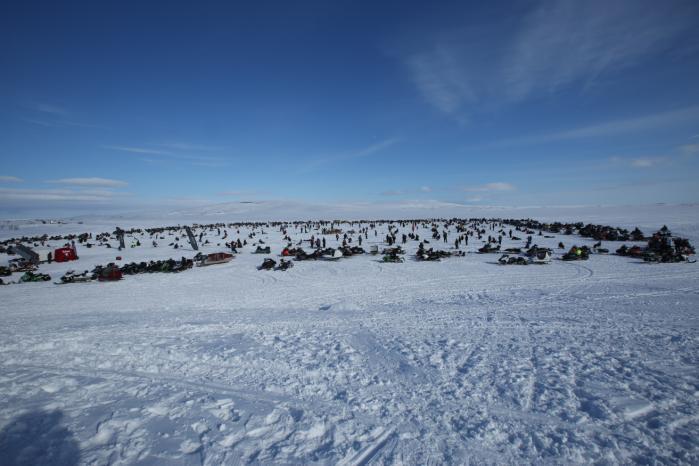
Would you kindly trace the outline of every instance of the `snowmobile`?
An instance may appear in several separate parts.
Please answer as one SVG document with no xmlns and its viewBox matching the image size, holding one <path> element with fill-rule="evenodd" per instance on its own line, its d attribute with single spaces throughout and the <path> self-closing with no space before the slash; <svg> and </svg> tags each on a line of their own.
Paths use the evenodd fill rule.
<svg viewBox="0 0 699 466">
<path fill-rule="evenodd" d="M 524 257 L 510 256 L 507 254 L 503 254 L 498 260 L 499 265 L 527 265 L 528 263 Z"/>
<path fill-rule="evenodd" d="M 440 261 L 441 257 L 445 257 L 451 254 L 440 251 L 434 251 L 431 247 L 429 250 L 419 249 L 415 257 L 417 261 Z"/>
<path fill-rule="evenodd" d="M 102 268 L 97 277 L 98 281 L 102 282 L 111 281 L 117 281 L 122 279 L 123 275 L 119 267 L 114 264 L 110 263 L 106 267 Z"/>
<path fill-rule="evenodd" d="M 434 255 L 428 252 L 424 252 L 416 254 L 416 260 L 419 261 L 440 261 L 440 258 L 436 255 Z"/>
<path fill-rule="evenodd" d="M 258 266 L 258 270 L 273 270 L 276 265 L 276 261 L 270 258 L 266 258 L 260 266 Z"/>
<path fill-rule="evenodd" d="M 573 246 L 569 251 L 569 252 L 562 256 L 562 260 L 566 261 L 583 260 L 589 260 L 589 249 L 585 246 L 581 247 Z"/>
<path fill-rule="evenodd" d="M 365 250 L 358 246 L 349 247 L 351 246 L 346 246 L 339 249 L 343 252 L 344 256 L 350 256 L 354 255 L 365 254 Z"/>
<path fill-rule="evenodd" d="M 274 268 L 275 271 L 285 271 L 294 266 L 293 262 L 283 259 L 282 258 L 279 264 L 279 265 Z"/>
<path fill-rule="evenodd" d="M 631 241 L 641 241 L 645 240 L 644 236 L 641 230 L 637 227 L 631 232 L 630 237 Z"/>
<path fill-rule="evenodd" d="M 489 243 L 483 246 L 484 247 L 479 248 L 477 252 L 481 254 L 494 253 L 500 252 L 500 245 L 496 246 L 491 245 L 491 243 Z"/>
<path fill-rule="evenodd" d="M 270 246 L 267 246 L 263 248 L 259 246 L 257 246 L 256 250 L 252 253 L 259 254 L 269 254 L 271 253 L 271 249 Z"/>
<path fill-rule="evenodd" d="M 303 249 L 299 248 L 298 249 L 295 255 L 295 260 L 298 261 L 311 260 L 314 258 L 313 257 L 306 253 Z"/>
<path fill-rule="evenodd" d="M 84 283 L 92 281 L 93 277 L 89 275 L 87 270 L 80 274 L 77 274 L 74 270 L 69 270 L 60 278 L 61 282 L 53 282 L 56 284 L 80 283 Z"/>
<path fill-rule="evenodd" d="M 26 271 L 20 278 L 20 282 L 34 282 L 47 281 L 52 278 L 47 274 L 41 273 L 35 273 L 31 271 Z"/>
<path fill-rule="evenodd" d="M 684 262 L 689 263 L 695 263 L 697 260 L 690 260 L 689 256 L 685 254 L 671 253 L 659 254 L 652 251 L 644 252 L 643 259 L 645 262 L 656 263 L 680 263 Z"/>
<path fill-rule="evenodd" d="M 323 251 L 323 253 L 320 259 L 328 261 L 336 261 L 343 257 L 343 252 L 339 249 L 334 250 L 331 248 L 326 249 L 328 250 Z"/>
<path fill-rule="evenodd" d="M 549 257 L 549 259 L 552 252 L 552 250 L 548 248 L 539 247 L 536 245 L 534 245 L 525 252 L 525 254 L 528 258 L 532 259 L 537 257 L 541 254 L 543 258 L 547 253 Z"/>
<path fill-rule="evenodd" d="M 551 253 L 547 250 L 541 249 L 533 256 L 529 257 L 529 264 L 546 264 L 550 263 L 551 259 Z"/>
<path fill-rule="evenodd" d="M 405 254 L 405 252 L 402 248 L 401 246 L 397 246 L 392 248 L 387 248 L 382 251 L 382 254 L 387 255 L 394 255 Z"/>
<path fill-rule="evenodd" d="M 383 262 L 390 263 L 400 263 L 405 262 L 403 258 L 397 255 L 393 254 L 394 255 L 388 254 L 383 256 Z"/>
</svg>

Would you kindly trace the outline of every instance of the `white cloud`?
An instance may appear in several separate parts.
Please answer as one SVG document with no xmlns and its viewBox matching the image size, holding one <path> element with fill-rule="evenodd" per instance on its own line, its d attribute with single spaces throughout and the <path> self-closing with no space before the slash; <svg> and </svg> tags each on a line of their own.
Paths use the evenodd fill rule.
<svg viewBox="0 0 699 466">
<path fill-rule="evenodd" d="M 388 190 L 381 193 L 382 196 L 400 196 L 405 194 L 403 191 L 399 190 Z"/>
<path fill-rule="evenodd" d="M 689 144 L 681 146 L 680 147 L 679 149 L 682 155 L 689 156 L 699 154 L 699 143 L 695 143 L 693 144 Z"/>
<path fill-rule="evenodd" d="M 646 158 L 639 158 L 637 159 L 631 160 L 631 166 L 637 168 L 649 168 L 654 166 L 658 163 L 656 159 Z"/>
<path fill-rule="evenodd" d="M 63 126 L 61 124 L 57 122 L 53 122 L 42 120 L 31 118 L 26 118 L 22 117 L 24 118 L 19 118 L 23 121 L 29 123 L 46 127 L 59 127 Z"/>
<path fill-rule="evenodd" d="M 148 148 L 137 147 L 119 146 L 105 145 L 104 148 L 109 149 L 126 152 L 142 154 L 157 154 L 166 155 L 170 154 L 170 152 L 158 149 L 154 149 Z"/>
<path fill-rule="evenodd" d="M 677 47 L 678 38 L 694 27 L 698 7 L 690 1 L 618 0 L 611 3 L 605 0 L 559 0 L 537 2 L 531 12 L 512 22 L 489 24 L 485 32 L 481 26 L 471 25 L 460 30 L 440 31 L 439 36 L 425 39 L 427 46 L 406 55 L 404 62 L 417 89 L 431 105 L 443 112 L 454 116 L 472 112 L 475 104 L 493 105 L 524 100 L 533 96 L 550 94 L 566 88 L 586 89 L 601 80 L 645 62 L 650 58 Z"/>
<path fill-rule="evenodd" d="M 509 183 L 503 182 L 494 182 L 481 185 L 468 187 L 462 189 L 467 192 L 482 192 L 505 191 L 509 191 L 517 189 L 515 186 Z"/>
<path fill-rule="evenodd" d="M 201 152 L 216 151 L 222 150 L 222 148 L 220 147 L 186 143 L 176 142 L 169 143 L 164 143 L 154 144 L 155 146 L 162 147 L 172 150 L 181 151 Z"/>
<path fill-rule="evenodd" d="M 204 167 L 215 168 L 223 167 L 228 165 L 229 161 L 222 157 L 191 155 L 180 153 L 180 151 L 195 150 L 207 150 L 212 151 L 217 149 L 210 147 L 190 145 L 182 143 L 175 143 L 171 144 L 157 144 L 158 147 L 166 147 L 173 150 L 168 150 L 136 146 L 126 146 L 104 145 L 103 148 L 119 151 L 143 155 L 162 156 L 163 159 L 184 161 L 191 165 Z M 147 158 L 142 158 L 141 160 L 148 163 L 158 163 L 163 161 L 151 157 Z"/>
<path fill-rule="evenodd" d="M 466 103 L 476 100 L 476 95 L 471 85 L 459 63 L 458 52 L 449 45 L 440 45 L 431 51 L 414 55 L 407 60 L 407 64 L 412 73 L 413 80 L 420 91 L 429 103 L 445 113 L 454 113 Z"/>
<path fill-rule="evenodd" d="M 12 176 L 0 176 L 0 182 L 7 183 L 14 183 L 23 182 L 24 180 L 18 177 Z"/>
<path fill-rule="evenodd" d="M 515 36 L 513 46 L 506 60 L 505 75 L 506 88 L 513 98 L 522 98 L 538 91 L 553 91 L 574 83 L 589 85 L 601 77 L 638 64 L 648 57 L 672 47 L 674 38 L 692 26 L 692 21 L 682 15 L 683 5 L 679 2 L 668 1 L 661 4 L 652 0 L 621 0 L 610 2 L 603 0 L 561 0 L 552 2 L 542 2 L 535 11 L 524 19 L 523 26 Z"/>
<path fill-rule="evenodd" d="M 106 202 L 112 200 L 120 194 L 108 191 L 82 191 L 66 189 L 16 189 L 0 188 L 0 202 L 39 201 L 59 201 L 63 202 L 67 201 L 78 202 Z"/>
<path fill-rule="evenodd" d="M 40 103 L 35 105 L 35 110 L 39 112 L 51 114 L 52 115 L 64 117 L 70 113 L 66 109 L 56 106 L 44 103 Z"/>
<path fill-rule="evenodd" d="M 395 189 L 391 189 L 381 192 L 380 195 L 385 196 L 400 196 L 412 194 L 431 193 L 433 192 L 433 189 L 429 186 L 424 185 L 418 188 Z"/>
<path fill-rule="evenodd" d="M 92 186 L 116 188 L 126 186 L 129 184 L 125 181 L 96 177 L 90 177 L 86 178 L 66 178 L 48 181 L 52 183 L 77 186 Z"/>
<path fill-rule="evenodd" d="M 365 148 L 352 152 L 347 153 L 342 156 L 338 157 L 344 160 L 349 159 L 360 158 L 368 156 L 383 150 L 395 144 L 399 141 L 397 138 L 391 138 L 369 146 Z"/>
<path fill-rule="evenodd" d="M 357 150 L 345 152 L 339 154 L 326 156 L 309 161 L 306 165 L 296 172 L 298 174 L 302 174 L 310 172 L 324 165 L 332 163 L 343 162 L 366 157 L 384 150 L 394 145 L 400 141 L 398 138 L 390 138 Z"/>
<path fill-rule="evenodd" d="M 81 128 L 104 128 L 103 126 L 75 121 L 70 117 L 74 116 L 67 109 L 53 105 L 44 103 L 27 105 L 27 108 L 34 114 L 30 117 L 21 117 L 20 120 L 29 123 L 45 127 L 54 128 L 78 127 Z"/>
<path fill-rule="evenodd" d="M 256 191 L 237 190 L 232 190 L 226 191 L 216 193 L 216 195 L 226 197 L 231 197 L 252 196 L 256 196 L 264 193 Z"/>
<path fill-rule="evenodd" d="M 506 147 L 530 144 L 536 144 L 579 139 L 595 138 L 625 134 L 630 134 L 661 129 L 684 123 L 699 118 L 699 106 L 690 107 L 636 117 L 612 120 L 596 124 L 546 134 L 542 134 L 519 138 L 504 139 L 488 145 L 490 147 Z"/>
</svg>

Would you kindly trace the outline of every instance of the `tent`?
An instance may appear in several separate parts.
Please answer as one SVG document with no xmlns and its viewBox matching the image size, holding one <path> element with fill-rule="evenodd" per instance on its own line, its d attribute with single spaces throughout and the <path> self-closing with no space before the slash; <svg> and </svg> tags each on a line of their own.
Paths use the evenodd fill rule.
<svg viewBox="0 0 699 466">
<path fill-rule="evenodd" d="M 54 254 L 54 260 L 57 262 L 65 262 L 79 259 L 78 258 L 75 249 L 68 247 L 59 248 L 55 249 Z"/>
</svg>

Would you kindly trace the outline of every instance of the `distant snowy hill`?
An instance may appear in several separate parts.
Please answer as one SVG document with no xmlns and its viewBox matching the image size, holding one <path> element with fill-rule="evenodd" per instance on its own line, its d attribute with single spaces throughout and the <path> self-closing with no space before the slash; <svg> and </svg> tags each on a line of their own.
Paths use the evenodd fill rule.
<svg viewBox="0 0 699 466">
<path fill-rule="evenodd" d="M 689 204 L 673 205 L 661 204 L 629 206 L 595 205 L 561 206 L 497 206 L 471 205 L 436 201 L 364 202 L 324 203 L 310 203 L 280 200 L 230 202 L 175 209 L 171 208 L 151 208 L 119 214 L 85 215 L 62 219 L 26 219 L 0 220 L 0 237 L 17 236 L 17 230 L 9 230 L 16 225 L 29 232 L 35 230 L 63 232 L 83 231 L 86 224 L 107 229 L 119 226 L 126 228 L 198 223 L 262 221 L 325 220 L 341 219 L 350 220 L 370 219 L 459 218 L 531 218 L 544 221 L 575 221 L 610 224 L 616 226 L 632 228 L 638 226 L 645 230 L 657 229 L 665 223 L 678 233 L 692 237 L 695 232 L 684 227 L 693 219 L 699 218 L 699 204 Z M 47 223 L 58 221 L 63 223 Z"/>
</svg>

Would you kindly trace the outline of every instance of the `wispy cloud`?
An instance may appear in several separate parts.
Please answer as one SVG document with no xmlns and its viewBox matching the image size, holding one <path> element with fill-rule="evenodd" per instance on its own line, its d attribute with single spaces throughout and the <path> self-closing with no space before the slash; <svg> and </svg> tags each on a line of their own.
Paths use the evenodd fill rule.
<svg viewBox="0 0 699 466">
<path fill-rule="evenodd" d="M 507 191 L 511 191 L 517 189 L 513 184 L 505 182 L 493 182 L 485 184 L 474 186 L 470 186 L 463 188 L 463 191 L 468 192 L 488 192 Z"/>
<path fill-rule="evenodd" d="M 16 183 L 23 182 L 24 180 L 18 177 L 12 176 L 0 176 L 0 182 L 5 183 Z"/>
<path fill-rule="evenodd" d="M 630 161 L 630 165 L 635 168 L 649 168 L 654 167 L 663 162 L 667 160 L 662 157 L 655 158 L 645 157 L 641 158 L 637 158 Z"/>
<path fill-rule="evenodd" d="M 433 189 L 429 186 L 424 185 L 417 188 L 395 189 L 386 190 L 380 193 L 380 195 L 385 196 L 398 196 L 419 194 L 423 194 L 432 193 Z"/>
<path fill-rule="evenodd" d="M 53 201 L 92 202 L 108 202 L 113 200 L 118 197 L 126 195 L 126 193 L 118 193 L 111 191 L 88 191 L 65 189 L 18 189 L 0 188 L 0 203 L 11 201 L 36 201 L 49 202 Z"/>
<path fill-rule="evenodd" d="M 401 196 L 405 194 L 405 192 L 400 190 L 389 190 L 379 193 L 383 196 Z"/>
<path fill-rule="evenodd" d="M 57 128 L 72 127 L 97 128 L 105 128 L 98 125 L 76 121 L 70 111 L 62 107 L 50 104 L 42 103 L 25 106 L 33 114 L 32 116 L 20 117 L 20 120 L 28 123 L 45 127 Z"/>
<path fill-rule="evenodd" d="M 245 190 L 227 190 L 229 191 L 224 191 L 216 193 L 217 196 L 228 197 L 233 197 L 254 196 L 265 194 L 261 191 Z"/>
<path fill-rule="evenodd" d="M 132 153 L 143 154 L 149 154 L 170 155 L 171 152 L 159 149 L 146 148 L 142 147 L 124 146 L 104 145 L 103 148 L 119 151 Z"/>
<path fill-rule="evenodd" d="M 218 151 L 223 150 L 223 148 L 221 147 L 187 143 L 177 142 L 172 142 L 168 143 L 159 143 L 153 145 L 167 149 L 179 151 L 203 152 Z"/>
<path fill-rule="evenodd" d="M 680 150 L 681 154 L 685 156 L 690 156 L 694 155 L 699 154 L 699 143 L 695 143 L 693 144 L 688 144 L 680 146 L 679 150 Z"/>
<path fill-rule="evenodd" d="M 695 155 L 699 154 L 699 144 L 695 144 L 681 145 L 669 150 L 665 154 L 657 155 L 629 156 L 614 156 L 609 159 L 609 164 L 600 168 L 612 168 L 620 166 L 624 166 L 637 169 L 643 169 L 667 167 L 679 165 L 686 162 Z"/>
<path fill-rule="evenodd" d="M 69 113 L 66 109 L 57 106 L 44 103 L 40 103 L 35 105 L 35 110 L 42 113 L 46 113 L 62 117 L 65 117 L 69 115 Z"/>
<path fill-rule="evenodd" d="M 699 119 L 699 105 L 637 117 L 611 120 L 600 123 L 549 133 L 535 135 L 519 138 L 503 139 L 487 145 L 487 147 L 508 147 L 512 146 L 547 143 L 580 139 L 588 139 L 659 130 Z"/>
<path fill-rule="evenodd" d="M 534 139 L 542 142 L 605 136 L 624 133 L 630 133 L 666 127 L 680 122 L 699 117 L 699 106 L 695 106 L 686 108 L 639 117 L 609 121 L 604 123 L 545 135 Z"/>
<path fill-rule="evenodd" d="M 361 158 L 369 156 L 390 147 L 400 141 L 396 138 L 390 138 L 356 151 L 341 155 L 336 157 L 336 160 L 345 160 Z"/>
<path fill-rule="evenodd" d="M 604 0 L 560 0 L 536 2 L 530 12 L 497 34 L 482 38 L 482 31 L 473 26 L 426 39 L 427 46 L 406 56 L 405 63 L 415 85 L 427 102 L 442 112 L 455 116 L 472 113 L 474 106 L 521 101 L 536 95 L 545 95 L 569 88 L 584 90 L 605 78 L 643 63 L 649 59 L 677 46 L 677 39 L 693 28 L 699 10 L 694 2 L 671 0 L 660 3 L 653 0 L 621 0 L 610 3 Z"/>
<path fill-rule="evenodd" d="M 72 127 L 95 128 L 104 128 L 103 126 L 99 125 L 90 124 L 73 121 L 65 120 L 51 120 L 51 121 L 33 118 L 22 117 L 20 120 L 29 123 L 41 126 L 48 127 L 57 128 Z"/>
<path fill-rule="evenodd" d="M 298 174 L 307 173 L 326 165 L 334 163 L 345 162 L 367 157 L 387 149 L 400 141 L 398 138 L 390 138 L 356 150 L 322 157 L 310 161 L 296 173 Z"/>
<path fill-rule="evenodd" d="M 113 188 L 124 187 L 128 185 L 128 183 L 124 181 L 104 178 L 96 177 L 88 177 L 86 178 L 66 178 L 48 181 L 51 183 L 75 186 L 87 186 L 108 187 Z"/>
<path fill-rule="evenodd" d="M 412 73 L 413 81 L 429 103 L 445 113 L 451 114 L 462 108 L 465 103 L 477 100 L 476 92 L 473 84 L 466 76 L 466 72 L 461 64 L 460 53 L 453 45 L 439 45 L 429 52 L 415 54 L 407 59 L 407 64 Z"/>
<path fill-rule="evenodd" d="M 518 99 L 538 91 L 551 92 L 575 83 L 589 86 L 602 77 L 639 64 L 649 57 L 662 52 L 672 47 L 674 38 L 693 27 L 694 20 L 685 15 L 697 10 L 687 2 L 667 1 L 661 4 L 652 0 L 622 0 L 609 3 L 603 0 L 590 0 L 583 2 L 575 0 L 562 0 L 551 2 L 542 2 L 536 10 L 524 20 L 521 30 L 514 36 L 514 45 L 506 59 L 504 78 L 511 97 Z"/>
<path fill-rule="evenodd" d="M 155 144 L 152 146 L 164 148 L 158 148 L 138 146 L 106 145 L 101 146 L 106 149 L 142 155 L 151 156 L 158 156 L 163 158 L 163 160 L 159 160 L 153 157 L 142 158 L 142 160 L 148 163 L 157 163 L 162 162 L 166 158 L 170 160 L 181 160 L 195 166 L 208 167 L 215 168 L 227 166 L 229 162 L 226 158 L 215 156 L 192 155 L 186 152 L 200 150 L 209 151 L 218 150 L 211 147 L 199 146 L 180 143 L 174 143 L 172 144 Z M 198 146 L 200 149 L 193 149 Z"/>
</svg>

